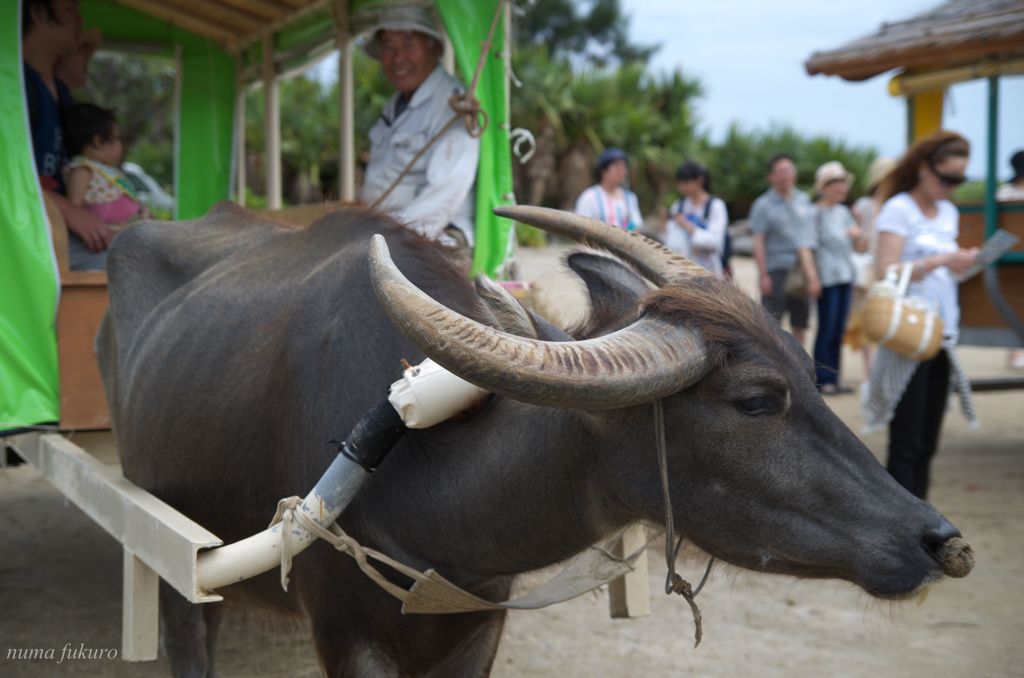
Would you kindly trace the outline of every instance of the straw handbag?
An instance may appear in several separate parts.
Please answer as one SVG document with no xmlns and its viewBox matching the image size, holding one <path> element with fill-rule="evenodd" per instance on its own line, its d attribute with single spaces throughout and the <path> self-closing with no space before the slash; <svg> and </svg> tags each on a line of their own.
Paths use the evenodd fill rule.
<svg viewBox="0 0 1024 678">
<path fill-rule="evenodd" d="M 899 266 L 893 265 L 888 268 L 885 278 L 874 283 L 869 290 L 864 304 L 862 320 L 864 332 L 869 339 L 882 345 L 896 353 L 915 360 L 924 361 L 933 358 L 940 350 L 943 337 L 943 321 L 933 306 L 923 300 L 905 296 L 914 266 L 910 261 Z"/>
</svg>

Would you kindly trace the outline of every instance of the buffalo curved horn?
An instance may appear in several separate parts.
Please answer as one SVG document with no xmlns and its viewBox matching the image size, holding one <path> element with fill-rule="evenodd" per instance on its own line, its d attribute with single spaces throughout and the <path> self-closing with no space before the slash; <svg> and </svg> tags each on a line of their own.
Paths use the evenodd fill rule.
<svg viewBox="0 0 1024 678">
<path fill-rule="evenodd" d="M 602 222 L 575 214 L 544 207 L 516 205 L 494 207 L 496 215 L 516 220 L 585 244 L 595 245 L 637 266 L 641 273 L 660 287 L 678 283 L 688 278 L 712 275 L 709 271 L 651 239 L 639 234 L 612 227 Z"/>
<path fill-rule="evenodd" d="M 569 409 L 592 410 L 624 408 L 670 395 L 700 380 L 709 367 L 702 337 L 696 331 L 644 315 L 629 326 L 611 334 L 583 341 L 551 342 L 512 335 L 474 321 L 442 305 L 412 284 L 394 265 L 383 236 L 374 235 L 370 247 L 370 277 L 376 294 L 394 324 L 436 362 L 459 376 L 483 388 L 528 403 Z"/>
</svg>

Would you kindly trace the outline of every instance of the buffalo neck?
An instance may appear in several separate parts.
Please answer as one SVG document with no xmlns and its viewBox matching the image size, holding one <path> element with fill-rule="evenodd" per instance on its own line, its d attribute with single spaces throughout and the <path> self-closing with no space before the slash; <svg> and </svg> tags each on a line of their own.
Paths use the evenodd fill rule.
<svg viewBox="0 0 1024 678">
<path fill-rule="evenodd" d="M 379 548 L 419 560 L 450 576 L 483 577 L 512 574 L 544 567 L 574 555 L 629 521 L 630 517 L 616 502 L 608 485 L 606 421 L 602 415 L 538 407 L 496 397 L 485 409 L 466 419 L 447 422 L 432 429 L 411 432 L 394 451 L 345 517 L 346 525 L 379 539 Z"/>
</svg>

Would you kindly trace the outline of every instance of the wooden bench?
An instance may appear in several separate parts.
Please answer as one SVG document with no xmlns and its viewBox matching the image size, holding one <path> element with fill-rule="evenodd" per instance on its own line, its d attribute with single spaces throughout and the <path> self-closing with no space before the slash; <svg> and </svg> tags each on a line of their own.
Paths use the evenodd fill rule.
<svg viewBox="0 0 1024 678">
<path fill-rule="evenodd" d="M 106 271 L 70 271 L 68 259 L 68 235 L 64 220 L 56 206 L 49 198 L 45 198 L 46 207 L 60 279 L 60 298 L 57 315 L 57 326 L 60 410 L 60 428 L 67 430 L 101 430 L 110 428 L 110 418 L 93 344 L 100 323 L 108 305 Z"/>
<path fill-rule="evenodd" d="M 312 223 L 324 215 L 342 208 L 359 206 L 359 203 L 329 202 L 307 204 L 291 206 L 276 210 L 259 210 L 254 213 L 281 224 L 298 228 L 304 227 Z"/>
</svg>

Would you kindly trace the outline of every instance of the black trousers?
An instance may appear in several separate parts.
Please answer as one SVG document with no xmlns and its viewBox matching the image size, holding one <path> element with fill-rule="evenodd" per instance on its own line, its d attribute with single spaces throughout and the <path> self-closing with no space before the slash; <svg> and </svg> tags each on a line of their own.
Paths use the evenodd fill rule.
<svg viewBox="0 0 1024 678">
<path fill-rule="evenodd" d="M 950 374 L 950 364 L 945 351 L 941 351 L 936 357 L 919 365 L 907 387 L 896 409 L 889 427 L 889 443 L 887 469 L 900 484 L 917 497 L 926 498 L 929 483 L 930 465 L 938 446 L 941 427 L 947 403 Z"/>
</svg>

